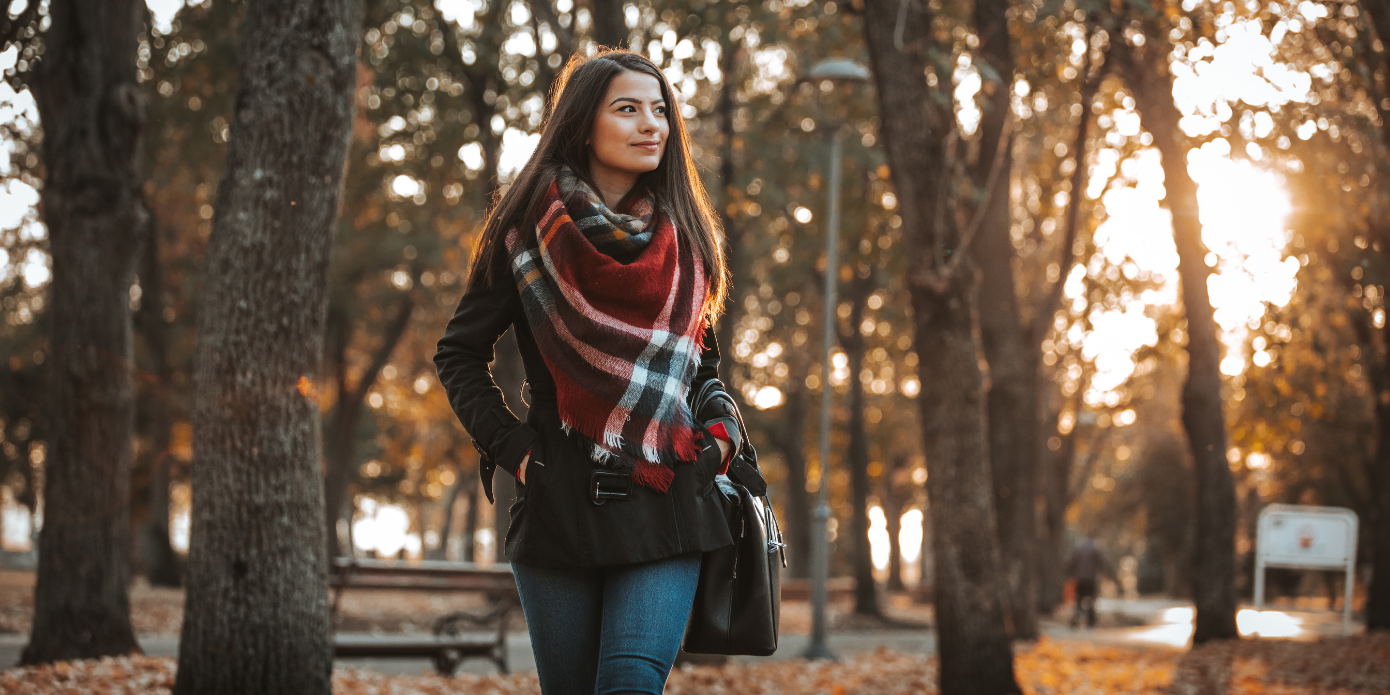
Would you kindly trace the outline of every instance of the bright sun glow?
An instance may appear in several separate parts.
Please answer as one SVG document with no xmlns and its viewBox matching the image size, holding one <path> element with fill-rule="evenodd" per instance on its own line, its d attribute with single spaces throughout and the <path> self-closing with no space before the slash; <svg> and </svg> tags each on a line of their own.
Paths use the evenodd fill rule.
<svg viewBox="0 0 1390 695">
<path fill-rule="evenodd" d="M 869 528 L 868 533 L 871 549 L 871 561 L 875 569 L 882 570 L 888 567 L 891 553 L 890 537 L 887 528 L 887 519 L 881 506 L 875 505 L 870 507 L 868 511 L 869 521 Z"/>
<path fill-rule="evenodd" d="M 360 551 L 375 551 L 379 557 L 394 557 L 404 548 L 408 556 L 418 556 L 422 546 L 419 534 L 409 532 L 410 520 L 407 511 L 398 505 L 380 502 L 370 497 L 361 497 L 358 501 L 358 512 L 352 526 L 354 547 Z"/>
<path fill-rule="evenodd" d="M 916 564 L 921 555 L 924 528 L 923 524 L 924 516 L 922 511 L 914 508 L 901 514 L 898 536 L 899 554 L 904 572 L 904 581 L 910 582 L 920 577 L 920 572 Z M 876 576 L 881 580 L 886 579 L 892 553 L 886 514 L 880 505 L 871 505 L 868 511 L 869 524 L 868 537 L 870 544 L 870 557 Z"/>
<path fill-rule="evenodd" d="M 1250 359 L 1243 348 L 1250 328 L 1257 325 L 1267 306 L 1286 305 L 1295 290 L 1299 260 L 1286 255 L 1291 235 L 1286 225 L 1291 205 L 1282 177 L 1258 163 L 1263 150 L 1249 148 L 1241 159 L 1233 159 L 1229 141 L 1218 137 L 1188 154 L 1188 170 L 1197 183 L 1203 235 L 1215 271 L 1208 281 L 1208 289 L 1226 351 L 1220 368 L 1228 377 L 1243 373 Z M 1158 152 L 1150 147 L 1121 163 L 1116 150 L 1099 151 L 1088 195 L 1099 196 L 1108 216 L 1096 232 L 1097 247 L 1108 265 L 1125 268 L 1126 275 L 1147 273 L 1158 285 L 1117 308 L 1091 308 L 1092 331 L 1068 339 L 1083 346 L 1085 357 L 1096 360 L 1097 372 L 1085 399 L 1092 406 L 1115 399 L 1110 393 L 1134 373 L 1136 351 L 1157 342 L 1155 307 L 1175 305 L 1179 301 L 1178 260 L 1169 211 L 1162 207 L 1164 177 Z M 1309 76 L 1273 60 L 1274 44 L 1258 31 L 1258 22 L 1232 24 L 1223 43 L 1215 46 L 1203 40 L 1175 65 L 1175 101 L 1185 116 L 1181 125 L 1189 135 L 1209 134 L 1234 119 L 1231 103 L 1275 106 L 1308 98 Z M 1088 307 L 1080 272 L 1067 279 L 1066 296 L 1079 310 Z M 1109 115 L 1124 136 L 1137 129 L 1133 110 L 1120 108 Z M 1268 134 L 1267 115 L 1241 122 L 1251 138 Z M 1106 179 L 1116 174 L 1132 186 L 1113 186 L 1102 192 Z M 1088 272 L 1104 272 L 1094 261 Z"/>
<path fill-rule="evenodd" d="M 1304 626 L 1304 619 L 1298 615 L 1276 610 L 1258 610 L 1247 608 L 1238 611 L 1236 621 L 1239 634 L 1244 637 L 1279 638 L 1310 638 L 1315 635 Z M 1126 636 L 1126 640 L 1160 644 L 1181 648 L 1189 642 L 1193 631 L 1194 609 L 1190 606 L 1178 606 L 1165 609 L 1157 615 L 1158 624 L 1130 632 Z"/>
<path fill-rule="evenodd" d="M 899 545 L 904 563 L 916 562 L 920 556 L 924 530 L 923 525 L 924 516 L 922 511 L 918 509 L 912 509 L 902 514 L 899 536 Z"/>
</svg>

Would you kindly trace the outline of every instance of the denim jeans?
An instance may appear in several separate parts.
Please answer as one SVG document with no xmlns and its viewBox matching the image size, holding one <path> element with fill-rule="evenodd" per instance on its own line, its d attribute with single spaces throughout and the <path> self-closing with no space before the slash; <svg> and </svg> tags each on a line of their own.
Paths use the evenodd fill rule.
<svg viewBox="0 0 1390 695">
<path fill-rule="evenodd" d="M 513 569 L 528 627 L 543 695 L 660 695 L 678 652 L 693 603 L 702 554 L 692 553 L 651 562 L 592 569 L 550 569 L 513 563 Z"/>
</svg>

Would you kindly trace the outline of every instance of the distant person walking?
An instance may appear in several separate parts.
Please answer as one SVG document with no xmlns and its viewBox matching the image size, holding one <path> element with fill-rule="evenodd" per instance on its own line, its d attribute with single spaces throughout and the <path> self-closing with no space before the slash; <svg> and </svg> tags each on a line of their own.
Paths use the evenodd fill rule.
<svg viewBox="0 0 1390 695">
<path fill-rule="evenodd" d="M 1071 554 L 1066 567 L 1067 576 L 1075 580 L 1075 610 L 1070 622 L 1073 628 L 1078 626 L 1084 611 L 1088 628 L 1094 628 L 1096 623 L 1096 613 L 1095 606 L 1099 575 L 1104 574 L 1113 578 L 1115 574 L 1094 538 L 1088 534 L 1080 541 Z"/>
</svg>

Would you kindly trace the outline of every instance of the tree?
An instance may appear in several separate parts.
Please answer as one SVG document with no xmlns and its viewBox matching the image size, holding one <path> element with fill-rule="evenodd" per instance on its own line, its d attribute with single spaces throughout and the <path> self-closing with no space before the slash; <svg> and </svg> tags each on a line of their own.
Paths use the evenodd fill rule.
<svg viewBox="0 0 1390 695">
<path fill-rule="evenodd" d="M 865 340 L 860 328 L 864 318 L 867 301 L 877 284 L 870 269 L 865 265 L 865 276 L 858 276 L 848 284 L 845 294 L 850 306 L 847 325 L 840 329 L 840 343 L 844 350 L 849 368 L 848 428 L 848 448 L 844 462 L 850 471 L 852 510 L 850 524 L 855 591 L 855 614 L 881 616 L 868 536 L 868 498 L 871 492 L 869 443 L 865 419 L 865 392 L 861 372 L 866 366 Z"/>
<path fill-rule="evenodd" d="M 1154 147 L 1161 152 L 1166 194 L 1165 202 L 1172 215 L 1187 335 L 1188 376 L 1184 386 L 1182 419 L 1192 453 L 1197 496 L 1193 570 L 1193 597 L 1196 609 L 1193 643 L 1238 637 L 1235 621 L 1237 602 L 1235 586 L 1235 487 L 1227 459 L 1227 437 L 1221 392 L 1220 346 L 1207 284 L 1211 271 L 1206 262 L 1208 251 L 1202 239 L 1196 185 L 1187 169 L 1186 150 L 1178 124 L 1180 114 L 1173 101 L 1172 78 L 1167 68 L 1167 58 L 1159 51 L 1133 46 L 1127 40 L 1115 39 L 1118 45 L 1112 54 L 1136 102 L 1144 129 L 1152 135 Z M 1167 46 L 1159 37 L 1143 42 L 1146 46 Z"/>
<path fill-rule="evenodd" d="M 613 47 L 626 47 L 630 34 L 625 20 L 624 5 L 623 0 L 591 0 L 591 14 L 593 41 L 600 46 Z"/>
<path fill-rule="evenodd" d="M 251 1 L 246 9 L 240 57 L 240 74 L 223 178 L 218 190 L 210 241 L 195 370 L 193 507 L 187 595 L 174 693 L 330 693 L 331 675 L 317 389 L 324 331 L 329 260 L 352 121 L 362 7 L 358 0 Z"/>
<path fill-rule="evenodd" d="M 1390 389 L 1390 351 L 1382 359 L 1376 359 L 1371 371 L 1381 378 L 1377 385 L 1381 397 L 1374 400 L 1380 435 L 1376 446 L 1375 489 L 1372 494 L 1376 500 L 1377 512 L 1374 529 L 1374 567 L 1367 597 L 1366 623 L 1369 630 L 1390 630 L 1390 404 L 1384 396 Z M 1382 197 L 1390 195 L 1390 173 L 1387 169 L 1386 155 L 1390 153 L 1390 0 L 1364 0 L 1359 4 L 1366 14 L 1381 46 L 1378 70 L 1373 66 L 1371 73 L 1380 72 L 1382 88 L 1371 99 L 1377 108 L 1381 127 L 1380 159 L 1378 176 Z M 1378 239 L 1383 251 L 1390 243 L 1390 213 L 1384 211 L 1385 203 L 1382 199 Z M 1385 343 L 1390 346 L 1390 327 L 1383 327 Z M 1369 87 L 1374 87 L 1375 80 L 1371 78 Z"/>
<path fill-rule="evenodd" d="M 1014 637 L 1034 639 L 1037 635 L 1035 612 L 1035 524 L 1039 445 L 1037 385 L 1039 350 L 1021 315 L 1015 280 L 1009 195 L 1012 158 L 1011 98 L 1014 64 L 1007 17 L 1008 0 L 977 0 L 974 4 L 974 22 L 980 39 L 979 64 L 994 73 L 986 84 L 980 129 L 979 154 L 969 174 L 981 199 L 977 210 L 979 243 L 971 251 L 983 274 L 980 289 L 980 325 L 982 346 L 989 365 L 990 386 L 987 399 L 992 477 L 1005 584 Z"/>
<path fill-rule="evenodd" d="M 804 351 L 796 351 L 789 359 L 789 376 L 787 380 L 786 402 L 782 409 L 782 421 L 769 430 L 767 437 L 771 445 L 781 454 L 787 474 L 783 500 L 786 531 L 784 533 L 791 577 L 804 580 L 809 578 L 811 569 L 809 560 L 811 550 L 810 529 L 807 522 L 810 517 L 810 496 L 807 492 L 806 432 L 810 397 L 805 383 L 811 357 Z"/>
<path fill-rule="evenodd" d="M 136 77 L 136 40 L 143 17 L 143 3 L 55 0 L 49 4 L 43 56 L 34 72 L 32 87 L 44 133 L 42 155 L 47 170 L 41 200 L 53 265 L 48 314 L 49 374 L 46 410 L 49 432 L 46 454 L 45 521 L 41 534 L 32 633 L 20 660 L 24 664 L 129 653 L 138 649 L 129 618 L 128 586 L 129 498 L 134 396 L 129 290 L 146 213 L 139 195 L 138 158 L 145 117 Z"/>
<path fill-rule="evenodd" d="M 160 228 L 152 212 L 148 217 L 139 273 L 141 295 L 134 317 L 135 328 L 142 340 L 147 366 L 145 370 L 151 377 L 143 402 L 142 415 L 151 433 L 151 445 L 143 454 L 143 471 L 148 484 L 149 519 L 144 528 L 145 575 L 151 585 L 176 587 L 181 584 L 177 558 L 171 543 L 169 526 L 171 469 L 174 465 L 171 444 L 174 415 L 172 384 L 173 369 L 169 357 L 169 331 L 165 319 L 165 289 L 160 255 L 162 243 Z"/>
<path fill-rule="evenodd" d="M 925 5 L 879 1 L 865 2 L 864 32 L 871 59 L 889 168 L 901 211 L 907 282 L 912 304 L 917 352 L 931 357 L 920 362 L 921 392 L 918 398 L 922 423 L 923 448 L 929 468 L 927 484 L 932 525 L 941 691 L 946 694 L 1020 692 L 1014 677 L 1011 646 L 1001 602 L 1001 573 L 993 506 L 983 372 L 977 330 L 974 269 L 963 263 L 968 242 L 946 224 L 941 191 L 950 184 L 947 140 L 953 121 L 948 101 L 928 85 L 929 55 L 938 45 L 932 29 L 932 13 Z"/>
</svg>

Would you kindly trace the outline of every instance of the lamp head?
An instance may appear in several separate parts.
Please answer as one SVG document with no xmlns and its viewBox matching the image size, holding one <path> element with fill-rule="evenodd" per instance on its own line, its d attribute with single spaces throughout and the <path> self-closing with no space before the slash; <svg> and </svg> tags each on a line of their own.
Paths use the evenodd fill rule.
<svg viewBox="0 0 1390 695">
<path fill-rule="evenodd" d="M 807 79 L 818 81 L 829 80 L 839 82 L 867 82 L 870 78 L 870 72 L 866 67 L 852 60 L 844 58 L 830 58 L 819 62 L 813 66 L 807 75 Z"/>
</svg>

